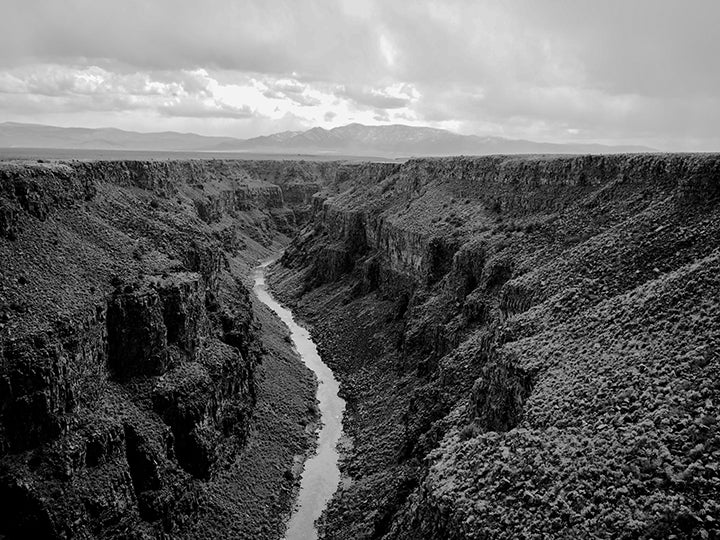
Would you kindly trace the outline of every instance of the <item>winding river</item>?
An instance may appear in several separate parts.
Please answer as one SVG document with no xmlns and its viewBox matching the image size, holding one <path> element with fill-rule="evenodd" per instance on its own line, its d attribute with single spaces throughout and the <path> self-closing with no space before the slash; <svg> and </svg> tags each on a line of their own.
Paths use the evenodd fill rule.
<svg viewBox="0 0 720 540">
<path fill-rule="evenodd" d="M 318 381 L 317 397 L 319 404 L 321 427 L 318 434 L 316 454 L 307 460 L 301 478 L 301 483 L 297 501 L 288 523 L 284 540 L 313 540 L 317 538 L 316 521 L 337 489 L 340 482 L 337 445 L 342 435 L 342 419 L 346 401 L 338 396 L 339 384 L 331 370 L 322 360 L 308 330 L 296 323 L 291 312 L 275 300 L 268 290 L 265 279 L 266 267 L 274 261 L 268 261 L 255 268 L 253 289 L 259 300 L 271 309 L 289 328 L 293 344 L 306 366 L 314 372 Z"/>
</svg>

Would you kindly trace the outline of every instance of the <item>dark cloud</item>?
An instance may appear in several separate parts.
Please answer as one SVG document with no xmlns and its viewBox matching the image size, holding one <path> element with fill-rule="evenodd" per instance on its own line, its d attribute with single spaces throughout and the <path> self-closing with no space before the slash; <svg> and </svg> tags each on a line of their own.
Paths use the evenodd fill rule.
<svg viewBox="0 0 720 540">
<path fill-rule="evenodd" d="M 210 97 L 208 78 L 198 73 L 179 72 L 171 73 L 166 72 L 154 73 L 117 73 L 95 66 L 77 69 L 54 65 L 41 65 L 30 68 L 21 68 L 0 74 L 0 92 L 11 93 L 15 92 L 46 96 L 63 96 L 73 94 L 87 95 L 102 94 L 114 94 L 144 96 L 176 95 L 182 94 L 200 97 Z"/>
<path fill-rule="evenodd" d="M 345 16 L 341 4 L 334 2 L 298 2 L 294 0 L 279 0 L 271 2 L 239 2 L 235 0 L 208 0 L 201 3 L 194 0 L 124 0 L 120 2 L 101 0 L 32 0 L 4 0 L 2 9 L 8 15 L 0 18 L 0 62 L 10 65 L 35 60 L 55 62 L 73 62 L 83 58 L 93 63 L 108 59 L 147 70 L 213 68 L 276 74 L 288 74 L 295 71 L 321 79 L 331 77 L 333 73 L 365 73 L 369 76 L 376 74 L 380 52 L 372 38 L 372 22 Z"/>
<path fill-rule="evenodd" d="M 410 103 L 410 98 L 391 95 L 381 90 L 377 90 L 370 88 L 363 88 L 355 86 L 342 86 L 337 90 L 336 95 L 340 97 L 347 98 L 360 105 L 372 108 L 387 109 L 404 108 Z"/>
<path fill-rule="evenodd" d="M 567 136 L 630 139 L 640 144 L 664 139 L 669 146 L 712 149 L 720 110 L 720 70 L 715 69 L 720 1 L 694 0 L 690 3 L 673 0 L 336 0 L 278 0 L 274 1 L 196 0 L 3 0 L 0 13 L 0 113 L 18 115 L 20 111 L 41 110 L 54 106 L 92 110 L 150 110 L 169 118 L 181 114 L 194 118 L 231 118 L 254 126 L 259 111 L 250 88 L 257 88 L 257 97 L 284 102 L 294 125 L 342 122 L 356 114 L 377 122 L 408 121 L 454 127 L 469 132 L 560 139 Z M 232 84 L 246 89 L 232 94 Z"/>
<path fill-rule="evenodd" d="M 253 117 L 256 113 L 248 106 L 234 106 L 213 98 L 209 77 L 203 72 L 179 72 L 171 75 L 167 73 L 139 73 L 121 74 L 107 71 L 98 67 L 76 69 L 52 65 L 30 69 L 24 68 L 0 74 L 0 96 L 5 98 L 1 103 L 12 104 L 15 111 L 22 109 L 24 102 L 27 110 L 39 112 L 105 111 L 110 112 L 131 111 L 145 109 L 167 117 L 230 118 L 238 119 Z"/>
<path fill-rule="evenodd" d="M 131 96 L 100 94 L 90 97 L 77 95 L 63 96 L 42 96 L 22 94 L 6 94 L 0 93 L 0 110 L 10 111 L 11 115 L 19 115 L 23 114 L 34 115 L 41 121 L 48 115 L 64 114 L 71 113 L 122 112 L 150 110 L 148 104 L 137 101 Z"/>
<path fill-rule="evenodd" d="M 376 109 L 373 117 L 376 121 L 386 123 L 390 121 L 390 117 L 386 110 L 380 109 Z"/>
<path fill-rule="evenodd" d="M 268 87 L 267 90 L 262 91 L 262 95 L 270 99 L 288 100 L 298 105 L 305 107 L 316 106 L 321 104 L 320 100 L 308 94 L 309 86 L 300 83 L 296 81 L 280 80 L 276 81 L 264 80 L 263 84 Z"/>
<path fill-rule="evenodd" d="M 316 106 L 322 104 L 321 100 L 318 99 L 311 96 L 300 94 L 294 94 L 290 93 L 285 96 L 291 101 L 301 106 L 308 107 Z"/>
<path fill-rule="evenodd" d="M 283 79 L 275 81 L 268 81 L 267 83 L 271 89 L 284 94 L 302 94 L 308 89 L 308 85 L 299 82 L 294 80 L 281 80 Z"/>
<path fill-rule="evenodd" d="M 200 118 L 218 118 L 245 119 L 254 117 L 256 114 L 250 107 L 233 107 L 218 102 L 204 103 L 190 100 L 181 101 L 159 105 L 157 109 L 161 115 L 175 117 Z"/>
<path fill-rule="evenodd" d="M 688 97 L 717 94 L 720 90 L 720 71 L 709 67 L 718 49 L 717 29 L 720 22 L 720 3 L 715 0 L 694 0 L 690 2 L 680 2 L 669 0 L 606 0 L 602 2 L 549 2 L 541 8 L 540 3 L 526 0 L 523 9 L 517 12 L 525 21 L 538 27 L 563 50 L 565 55 L 574 63 L 582 67 L 584 84 L 614 94 L 630 93 L 651 96 Z"/>
<path fill-rule="evenodd" d="M 264 96 L 270 99 L 276 99 L 280 100 L 286 98 L 286 95 L 284 93 L 280 92 L 270 89 L 269 89 L 262 92 L 263 96 Z"/>
</svg>

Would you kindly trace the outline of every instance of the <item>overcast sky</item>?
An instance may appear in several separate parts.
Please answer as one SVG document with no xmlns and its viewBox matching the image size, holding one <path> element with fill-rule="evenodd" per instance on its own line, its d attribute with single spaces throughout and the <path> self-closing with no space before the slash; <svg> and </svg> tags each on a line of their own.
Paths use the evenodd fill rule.
<svg viewBox="0 0 720 540">
<path fill-rule="evenodd" d="M 0 5 L 0 121 L 36 122 L 63 126 L 116 127 L 141 131 L 172 130 L 243 137 L 315 126 L 332 127 L 348 123 L 429 125 L 459 132 L 558 142 L 585 141 L 645 144 L 667 150 L 720 150 L 720 0 L 314 0 L 1 0 Z"/>
</svg>

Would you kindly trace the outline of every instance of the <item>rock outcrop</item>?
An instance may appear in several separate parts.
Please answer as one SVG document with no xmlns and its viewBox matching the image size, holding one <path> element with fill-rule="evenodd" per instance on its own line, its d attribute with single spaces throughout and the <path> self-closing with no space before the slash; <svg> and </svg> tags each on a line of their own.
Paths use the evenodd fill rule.
<svg viewBox="0 0 720 540">
<path fill-rule="evenodd" d="M 258 323 L 245 282 L 249 266 L 270 252 L 264 246 L 281 240 L 298 225 L 295 210 L 306 215 L 309 195 L 321 187 L 317 178 L 307 184 L 290 172 L 282 178 L 296 184 L 287 205 L 281 186 L 259 178 L 262 163 L 214 161 L 18 163 L 0 163 L 0 403 L 0 536 L 49 538 L 138 538 L 183 536 L 225 488 L 220 476 L 233 467 L 248 438 L 258 394 L 256 372 L 266 351 L 260 343 Z M 289 163 L 269 166 L 281 171 L 303 166 Z M 277 526 L 282 526 L 282 514 L 276 515 Z M 298 415 L 308 417 L 306 404 Z M 294 449 L 288 449 L 291 467 Z"/>
<path fill-rule="evenodd" d="M 270 279 L 276 289 L 311 324 L 320 350 L 341 381 L 347 404 L 345 430 L 354 441 L 342 464 L 351 481 L 332 501 L 320 524 L 323 538 L 712 538 L 717 536 L 720 376 L 718 300 L 720 217 L 720 158 L 715 155 L 636 155 L 622 156 L 446 158 L 392 163 L 205 161 L 0 163 L 0 508 L 0 536 L 52 538 L 278 537 L 294 491 L 293 459 L 307 450 L 313 384 L 298 372 L 279 327 L 254 305 L 246 283 L 249 269 L 274 246 L 293 240 Z"/>
<path fill-rule="evenodd" d="M 667 538 L 709 538 L 720 534 L 715 518 L 720 504 L 715 465 L 720 446 L 715 426 L 720 418 L 718 335 L 716 267 L 720 242 L 720 158 L 716 155 L 639 155 L 633 156 L 426 158 L 342 178 L 334 190 L 316 195 L 313 226 L 296 238 L 274 271 L 273 285 L 315 328 L 317 339 L 340 378 L 348 403 L 347 428 L 355 443 L 344 468 L 354 482 L 334 499 L 323 521 L 324 538 Z"/>
</svg>

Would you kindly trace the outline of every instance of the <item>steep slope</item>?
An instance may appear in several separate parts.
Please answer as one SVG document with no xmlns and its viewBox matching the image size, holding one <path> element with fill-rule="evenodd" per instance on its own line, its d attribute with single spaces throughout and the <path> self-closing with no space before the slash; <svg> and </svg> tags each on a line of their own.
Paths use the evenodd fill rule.
<svg viewBox="0 0 720 540">
<path fill-rule="evenodd" d="M 351 177 L 339 175 L 333 188 L 316 197 L 314 223 L 295 239 L 273 274 L 274 287 L 313 325 L 316 338 L 340 378 L 348 404 L 347 431 L 354 441 L 343 466 L 352 481 L 333 501 L 322 526 L 325 538 L 711 538 L 720 534 L 716 520 L 719 512 L 720 328 L 718 286 L 720 247 L 720 157 L 713 155 L 449 158 L 357 168 Z"/>
<path fill-rule="evenodd" d="M 10 538 L 78 538 L 225 537 L 278 538 L 297 482 L 295 462 L 312 445 L 305 427 L 315 421 L 313 376 L 299 363 L 283 338 L 283 331 L 268 312 L 254 306 L 245 281 L 256 260 L 276 252 L 309 213 L 309 194 L 334 178 L 338 164 L 187 161 L 177 162 L 0 163 L 0 508 L 0 534 Z"/>
</svg>

